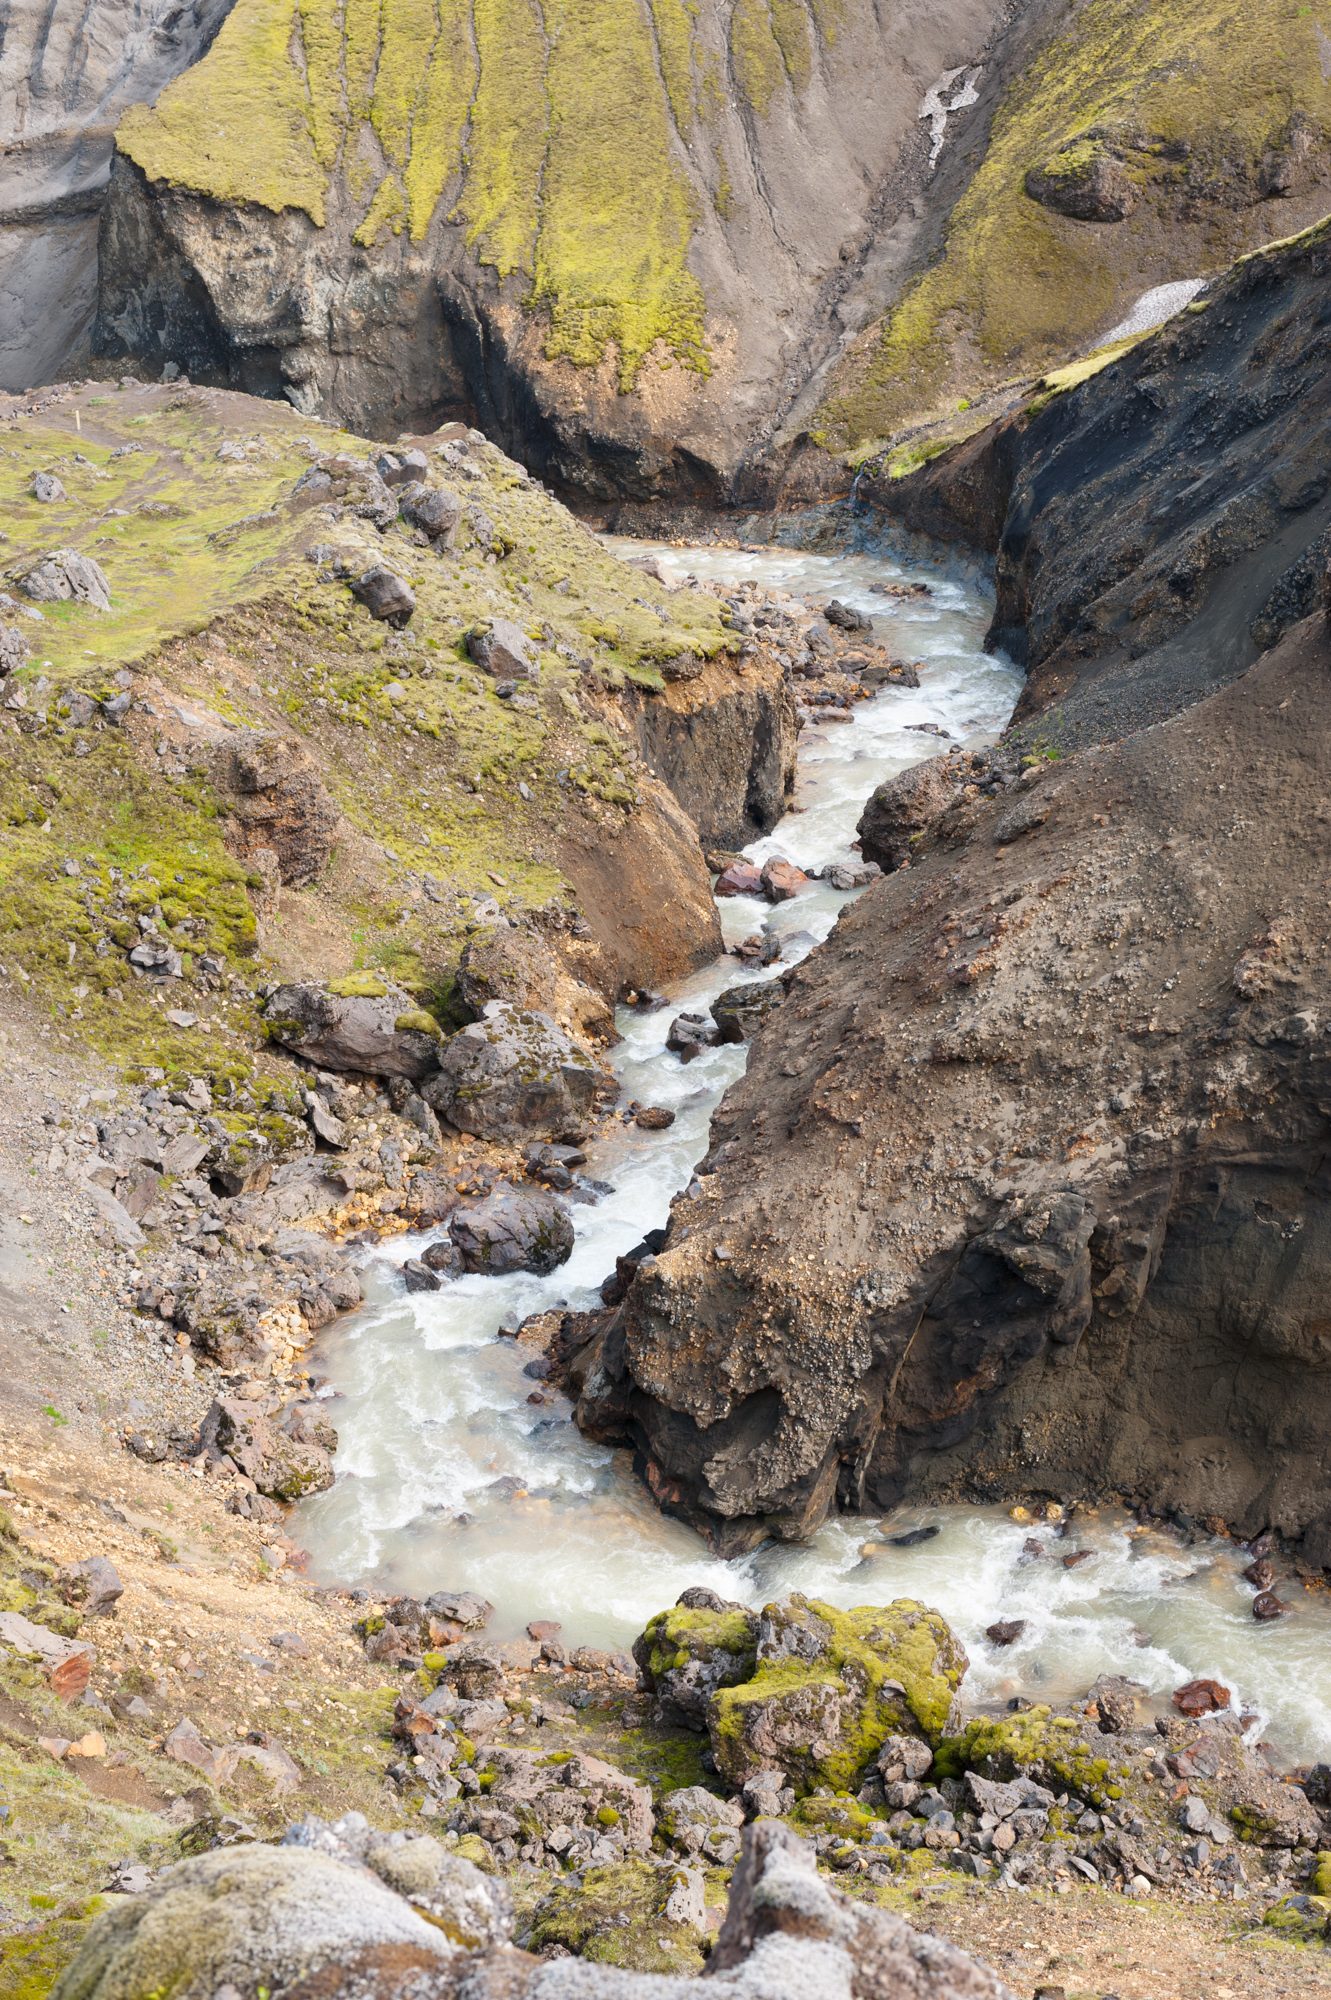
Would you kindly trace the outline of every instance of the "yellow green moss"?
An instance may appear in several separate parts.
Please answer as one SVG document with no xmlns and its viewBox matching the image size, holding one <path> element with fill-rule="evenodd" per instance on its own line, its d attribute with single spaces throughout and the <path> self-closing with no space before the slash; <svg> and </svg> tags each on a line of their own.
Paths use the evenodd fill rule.
<svg viewBox="0 0 1331 2000">
<path fill-rule="evenodd" d="M 407 199 L 395 174 L 388 174 L 381 181 L 365 217 L 354 233 L 354 242 L 372 248 L 386 232 L 400 235 L 408 217 Z"/>
<path fill-rule="evenodd" d="M 810 1748 L 793 1751 L 786 1769 L 800 1792 L 824 1786 L 845 1792 L 853 1788 L 887 1736 L 901 1729 L 919 1730 L 931 1744 L 940 1741 L 968 1660 L 941 1615 L 912 1600 L 899 1600 L 886 1607 L 857 1607 L 845 1612 L 823 1602 L 795 1596 L 788 1606 L 769 1606 L 765 1615 L 818 1619 L 829 1633 L 811 1660 L 794 1653 L 782 1658 L 761 1660 L 749 1681 L 719 1690 L 711 1706 L 710 1729 L 717 1763 L 733 1780 L 742 1776 L 748 1754 L 744 1744 L 748 1708 L 789 1699 L 796 1710 L 807 1690 L 829 1690 L 844 1704 L 845 1722 L 835 1749 L 823 1754 Z"/>
<path fill-rule="evenodd" d="M 525 1945 L 539 1954 L 559 1949 L 585 1961 L 644 1973 L 692 1975 L 703 1969 L 702 1938 L 692 1927 L 668 1921 L 663 1909 L 677 1870 L 633 1858 L 617 1865 L 587 1870 L 580 1881 L 561 1882 L 538 1904 Z"/>
<path fill-rule="evenodd" d="M 1084 1725 L 1075 1718 L 1055 1715 L 1044 1705 L 1024 1711 L 994 1719 L 976 1719 L 960 1735 L 940 1743 L 935 1756 L 936 1776 L 958 1776 L 970 1768 L 1002 1781 L 1022 1773 L 1067 1789 L 1099 1806 L 1121 1795 L 1121 1782 L 1129 1773 L 1124 1763 L 1096 1753 L 1086 1741 Z"/>
</svg>

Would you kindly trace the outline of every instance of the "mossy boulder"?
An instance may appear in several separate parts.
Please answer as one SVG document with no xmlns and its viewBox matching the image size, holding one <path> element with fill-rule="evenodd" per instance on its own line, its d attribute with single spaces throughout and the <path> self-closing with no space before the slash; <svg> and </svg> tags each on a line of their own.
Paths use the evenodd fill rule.
<svg viewBox="0 0 1331 2000">
<path fill-rule="evenodd" d="M 664 1722 L 700 1730 L 706 1729 L 710 1703 L 717 1690 L 749 1681 L 756 1665 L 758 1616 L 739 1604 L 727 1602 L 706 1589 L 691 1589 L 682 1594 L 676 1606 L 653 1617 L 633 1645 L 633 1654 L 647 1687 L 654 1695 Z"/>
<path fill-rule="evenodd" d="M 422 1093 L 433 1109 L 457 1130 L 477 1137 L 511 1141 L 535 1138 L 557 1139 L 581 1132 L 594 1103 L 600 1076 L 591 1055 L 542 1011 L 521 1009 L 505 1001 L 487 1003 L 482 1018 L 452 1037 L 437 1052 L 438 1074 L 429 1078 Z"/>
<path fill-rule="evenodd" d="M 450 1222 L 450 1236 L 467 1271 L 496 1275 L 520 1270 L 545 1276 L 570 1258 L 576 1240 L 571 1212 L 555 1195 L 542 1191 L 516 1188 L 502 1180 L 483 1198 L 457 1208 Z"/>
<path fill-rule="evenodd" d="M 994 1719 L 974 1719 L 960 1734 L 942 1742 L 935 1754 L 935 1773 L 937 1777 L 958 1776 L 969 1770 L 985 1778 L 1002 1781 L 1025 1775 L 1058 1791 L 1070 1791 L 1100 1808 L 1119 1799 L 1130 1770 L 1120 1757 L 1105 1753 L 1115 1747 L 1082 1717 L 1059 1715 L 1043 1705 Z"/>
<path fill-rule="evenodd" d="M 414 997 L 374 975 L 360 973 L 326 986 L 306 982 L 279 986 L 268 998 L 263 1019 L 269 1038 L 313 1065 L 341 1072 L 422 1080 L 436 1067 L 440 1043 L 439 1032 L 431 1017 L 426 1026 Z"/>
<path fill-rule="evenodd" d="M 1331 1934 L 1331 1900 L 1322 1895 L 1297 1894 L 1284 1897 L 1264 1912 L 1262 1925 L 1286 1943 L 1326 1945 Z"/>
<path fill-rule="evenodd" d="M 703 1966 L 703 1904 L 701 1876 L 677 1863 L 665 1864 L 633 1858 L 618 1865 L 589 1869 L 580 1879 L 560 1883 L 537 1907 L 529 1936 L 522 1941 L 536 1953 L 566 1952 L 595 1964 L 658 1974 L 696 1974 Z"/>
<path fill-rule="evenodd" d="M 943 1739 L 968 1662 L 965 1652 L 940 1614 L 912 1600 L 843 1611 L 824 1603 L 799 1596 L 764 1608 L 759 1621 L 754 1674 L 745 1683 L 718 1688 L 708 1705 L 708 1726 L 718 1770 L 737 1788 L 763 1769 L 779 1768 L 801 1794 L 823 1787 L 853 1791 L 889 1735 L 917 1735 L 932 1745 Z"/>
</svg>

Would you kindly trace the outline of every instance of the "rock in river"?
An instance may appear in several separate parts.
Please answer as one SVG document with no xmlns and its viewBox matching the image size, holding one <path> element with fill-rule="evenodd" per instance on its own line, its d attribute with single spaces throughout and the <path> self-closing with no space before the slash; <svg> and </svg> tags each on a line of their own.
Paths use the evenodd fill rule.
<svg viewBox="0 0 1331 2000">
<path fill-rule="evenodd" d="M 544 1276 L 566 1261 L 574 1247 L 574 1228 L 568 1209 L 554 1195 L 541 1191 L 518 1189 L 501 1180 L 485 1199 L 459 1207 L 450 1221 L 450 1235 L 468 1271 L 495 1274 L 524 1270 Z"/>
</svg>

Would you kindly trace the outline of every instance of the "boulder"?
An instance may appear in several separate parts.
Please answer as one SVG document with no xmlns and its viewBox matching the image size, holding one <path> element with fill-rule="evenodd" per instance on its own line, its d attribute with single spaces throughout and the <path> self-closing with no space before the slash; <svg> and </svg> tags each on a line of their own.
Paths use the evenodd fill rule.
<svg viewBox="0 0 1331 2000">
<path fill-rule="evenodd" d="M 720 1039 L 717 1024 L 710 1016 L 694 1012 L 682 1012 L 672 1021 L 667 1031 L 666 1046 L 685 1062 L 690 1061 L 704 1049 L 716 1045 Z"/>
<path fill-rule="evenodd" d="M 682 1787 L 667 1795 L 657 1815 L 658 1828 L 669 1843 L 685 1855 L 696 1856 L 713 1865 L 730 1866 L 738 1856 L 744 1817 L 744 1810 L 732 1800 L 721 1798 L 701 1786 Z"/>
<path fill-rule="evenodd" d="M 712 1012 L 717 1028 L 717 1038 L 721 1043 L 736 1044 L 751 1040 L 768 1014 L 780 1007 L 785 999 L 785 987 L 778 981 L 738 985 L 725 991 L 713 1002 Z"/>
<path fill-rule="evenodd" d="M 26 637 L 16 625 L 0 624 L 0 679 L 4 678 L 25 664 L 29 656 L 29 645 Z"/>
<path fill-rule="evenodd" d="M 717 1768 L 736 1790 L 760 1770 L 776 1767 L 801 1794 L 825 1786 L 854 1791 L 890 1736 L 910 1735 L 936 1746 L 948 1728 L 968 1658 L 941 1615 L 911 1600 L 845 1611 L 798 1596 L 765 1606 L 758 1623 L 755 1671 L 745 1682 L 719 1688 L 707 1704 L 707 1724 Z"/>
<path fill-rule="evenodd" d="M 399 507 L 402 517 L 412 526 L 420 530 L 438 548 L 453 548 L 461 522 L 461 506 L 457 499 L 444 489 L 416 480 L 403 484 L 399 493 Z"/>
<path fill-rule="evenodd" d="M 545 1276 L 569 1258 L 575 1241 L 572 1216 L 556 1195 L 541 1191 L 516 1188 L 502 1180 L 485 1198 L 459 1206 L 449 1224 L 451 1238 L 467 1271 L 495 1274 L 525 1271 Z"/>
<path fill-rule="evenodd" d="M 73 549 L 63 548 L 46 553 L 22 578 L 19 586 L 29 598 L 37 602 L 56 602 L 69 601 L 87 604 L 99 610 L 108 611 L 111 607 L 110 587 L 104 572 L 96 561 Z"/>
<path fill-rule="evenodd" d="M 1039 167 L 1029 169 L 1023 181 L 1027 197 L 1060 214 L 1083 222 L 1112 223 L 1126 219 L 1138 205 L 1138 189 L 1124 163 L 1097 141 L 1075 140 Z"/>
<path fill-rule="evenodd" d="M 824 615 L 828 624 L 848 633 L 864 634 L 872 631 L 872 619 L 853 607 L 834 599 L 826 605 Z"/>
<path fill-rule="evenodd" d="M 262 1495 L 286 1504 L 333 1485 L 332 1457 L 337 1445 L 336 1431 L 313 1408 L 296 1403 L 280 1414 L 265 1414 L 258 1405 L 230 1397 L 218 1397 L 209 1408 L 201 1428 L 202 1449 L 226 1457 L 251 1480 Z"/>
<path fill-rule="evenodd" d="M 673 1609 L 655 1615 L 633 1645 L 633 1655 L 648 1691 L 655 1696 L 658 1711 L 665 1722 L 702 1731 L 707 1725 L 710 1702 L 718 1689 L 735 1686 L 750 1679 L 755 1668 L 758 1625 L 756 1614 L 737 1603 L 727 1602 L 704 1588 L 686 1589 Z"/>
<path fill-rule="evenodd" d="M 721 898 L 741 896 L 759 896 L 763 894 L 762 874 L 758 867 L 745 861 L 737 861 L 726 865 L 719 874 L 714 885 L 714 894 Z"/>
<path fill-rule="evenodd" d="M 404 990 L 370 975 L 356 975 L 327 987 L 310 983 L 282 985 L 269 996 L 263 1013 L 267 1035 L 312 1065 L 336 1071 L 422 1080 L 436 1068 L 443 1039 L 437 1025 Z"/>
<path fill-rule="evenodd" d="M 863 857 L 889 873 L 908 865 L 923 835 L 932 828 L 955 801 L 970 772 L 959 757 L 933 757 L 885 781 L 872 794 L 857 825 Z"/>
<path fill-rule="evenodd" d="M 778 904 L 798 896 L 808 885 L 809 877 L 792 862 L 778 857 L 772 857 L 764 864 L 760 876 L 762 892 L 768 902 Z"/>
<path fill-rule="evenodd" d="M 60 1570 L 57 1580 L 57 1588 L 64 1602 L 79 1609 L 86 1617 L 110 1616 L 124 1591 L 124 1585 L 113 1564 L 106 1557 L 94 1556 Z"/>
<path fill-rule="evenodd" d="M 536 679 L 539 670 L 531 652 L 530 644 L 523 629 L 512 620 L 497 619 L 473 628 L 467 635 L 467 650 L 472 661 L 484 671 L 499 680 Z"/>
<path fill-rule="evenodd" d="M 374 619 L 388 624 L 395 629 L 401 629 L 409 623 L 416 609 L 415 593 L 405 580 L 383 565 L 375 565 L 354 579 L 349 586 L 354 597 L 364 605 Z"/>
<path fill-rule="evenodd" d="M 57 476 L 45 471 L 37 471 L 33 476 L 31 484 L 31 496 L 38 501 L 47 504 L 61 501 L 67 498 L 66 490 Z"/>
<path fill-rule="evenodd" d="M 496 1000 L 487 1004 L 481 1019 L 447 1040 L 439 1052 L 437 1072 L 425 1085 L 422 1093 L 431 1107 L 455 1129 L 486 1139 L 518 1141 L 538 1137 L 558 1139 L 581 1130 L 593 1106 L 600 1077 L 590 1053 L 562 1030 L 547 1014 Z"/>
</svg>

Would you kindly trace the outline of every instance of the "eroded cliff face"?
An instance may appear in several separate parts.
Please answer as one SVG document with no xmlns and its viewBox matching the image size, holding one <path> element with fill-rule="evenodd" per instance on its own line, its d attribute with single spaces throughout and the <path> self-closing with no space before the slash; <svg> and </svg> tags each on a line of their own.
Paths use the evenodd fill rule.
<svg viewBox="0 0 1331 2000">
<path fill-rule="evenodd" d="M 0 390 L 18 390 L 56 377 L 85 346 L 97 300 L 97 216 L 110 172 L 115 126 L 129 105 L 152 100 L 163 86 L 205 53 L 232 0 L 98 0 L 80 9 L 60 9 L 41 0 L 14 0 L 6 9 L 0 47 L 0 285 Z"/>
<path fill-rule="evenodd" d="M 103 252 L 99 348 L 264 393 L 380 431 L 466 414 L 544 473 L 600 493 L 720 498 L 742 481 L 851 327 L 929 248 L 1032 17 L 1009 0 L 903 0 L 886 21 L 871 0 L 597 0 L 450 0 L 437 11 L 351 0 L 346 9 L 240 0 L 207 60 L 122 128 Z"/>
<path fill-rule="evenodd" d="M 864 819 L 865 849 L 892 865 L 891 828 L 907 830 L 910 862 L 855 905 L 758 1033 L 747 1078 L 726 1098 L 697 1196 L 676 1203 L 669 1239 L 577 1358 L 585 1425 L 638 1444 L 655 1491 L 732 1549 L 766 1532 L 801 1535 L 828 1511 L 932 1494 L 1123 1493 L 1157 1506 L 1302 1536 L 1312 1562 L 1331 1561 L 1331 1393 L 1324 1300 L 1331 1273 L 1331 1220 L 1324 1165 L 1331 1101 L 1326 813 L 1331 752 L 1323 693 L 1331 648 L 1321 607 L 1326 243 L 1319 234 L 1240 268 L 1212 306 L 1034 415 L 930 476 L 967 487 L 972 521 L 999 523 L 1004 629 L 1022 620 L 1033 664 L 1023 720 L 990 760 L 940 759 L 908 810 L 887 786 Z"/>
</svg>

